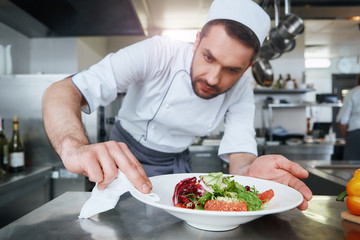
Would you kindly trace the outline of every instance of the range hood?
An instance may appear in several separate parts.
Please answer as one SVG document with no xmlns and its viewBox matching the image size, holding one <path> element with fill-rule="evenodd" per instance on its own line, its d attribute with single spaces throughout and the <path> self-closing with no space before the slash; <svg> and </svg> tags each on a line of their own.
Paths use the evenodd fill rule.
<svg viewBox="0 0 360 240">
<path fill-rule="evenodd" d="M 141 35 L 145 34 L 131 0 L 36 0 L 0 0 L 0 22 L 1 22 L 31 38 L 38 37 L 97 36 Z"/>
<path fill-rule="evenodd" d="M 148 29 L 156 29 L 160 30 L 168 27 L 169 23 L 178 28 L 186 29 L 195 24 L 197 29 L 201 27 L 205 18 L 206 20 L 207 9 L 213 0 L 187 0 L 183 1 L 175 0 L 0 0 L 0 22 L 31 38 L 42 37 L 112 36 L 129 35 L 143 35 Z M 359 14 L 360 0 L 291 0 L 292 12 L 304 19 L 345 19 L 351 16 Z M 265 9 L 273 6 L 273 0 L 253 0 Z M 187 17 L 187 12 L 194 12 L 193 15 L 198 17 L 191 19 L 191 25 Z M 269 13 L 274 19 L 271 8 Z M 280 0 L 282 4 L 285 2 Z"/>
</svg>

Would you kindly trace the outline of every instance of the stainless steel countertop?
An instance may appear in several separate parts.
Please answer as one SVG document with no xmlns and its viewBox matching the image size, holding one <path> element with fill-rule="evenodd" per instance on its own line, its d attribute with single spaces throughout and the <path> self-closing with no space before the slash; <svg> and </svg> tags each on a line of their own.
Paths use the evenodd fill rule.
<svg viewBox="0 0 360 240">
<path fill-rule="evenodd" d="M 49 180 L 51 176 L 52 166 L 41 166 L 37 167 L 26 167 L 24 171 L 17 173 L 8 173 L 4 178 L 0 179 L 0 206 L 14 200 L 15 199 L 25 193 L 33 191 L 39 185 L 44 184 L 45 181 Z"/>
<path fill-rule="evenodd" d="M 335 240 L 346 239 L 346 235 L 349 229 L 355 229 L 360 236 L 360 225 L 355 224 L 341 219 L 340 213 L 346 209 L 345 203 L 335 201 L 335 196 L 314 196 L 307 211 L 302 212 L 297 209 L 277 214 L 268 215 L 243 225 L 231 231 L 219 232 L 204 231 L 191 227 L 181 220 L 160 209 L 149 206 L 136 200 L 129 194 L 123 195 L 115 209 L 97 215 L 89 219 L 78 219 L 77 217 L 83 204 L 90 196 L 90 192 L 67 192 L 14 222 L 0 229 L 0 239 L 102 239 L 188 239 L 293 239 L 299 240 L 308 239 L 318 239 Z"/>
<path fill-rule="evenodd" d="M 360 168 L 360 161 L 341 161 L 314 160 L 310 161 L 295 161 L 303 166 L 306 170 L 315 175 L 346 187 L 348 182 L 353 176 L 355 170 Z"/>
<path fill-rule="evenodd" d="M 22 183 L 22 181 L 28 181 L 28 179 L 34 176 L 36 176 L 40 174 L 46 174 L 50 173 L 53 167 L 54 166 L 49 165 L 47 166 L 29 167 L 25 167 L 24 171 L 23 171 L 16 173 L 10 173 L 12 172 L 7 173 L 4 177 L 0 179 L 0 189 L 19 182 Z"/>
<path fill-rule="evenodd" d="M 310 143 L 295 145 L 288 145 L 284 144 L 276 145 L 269 145 L 267 143 L 263 144 L 258 144 L 257 147 L 259 155 L 270 154 L 280 154 L 290 159 L 299 160 L 315 160 L 313 159 L 322 160 L 331 160 L 331 156 L 334 152 L 335 144 L 325 143 Z M 219 146 L 215 144 L 210 145 L 193 145 L 189 147 L 190 152 L 214 151 L 214 152 L 218 151 Z"/>
</svg>

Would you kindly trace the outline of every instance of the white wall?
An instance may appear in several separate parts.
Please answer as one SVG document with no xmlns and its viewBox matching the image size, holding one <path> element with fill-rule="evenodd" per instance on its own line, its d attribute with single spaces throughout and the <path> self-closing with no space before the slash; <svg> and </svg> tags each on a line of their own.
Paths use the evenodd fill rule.
<svg viewBox="0 0 360 240">
<path fill-rule="evenodd" d="M 76 73 L 78 68 L 77 55 L 77 45 L 76 38 L 35 38 L 30 40 L 30 73 L 33 74 L 37 73 L 54 74 L 62 74 L 64 73 L 69 74 Z"/>
<path fill-rule="evenodd" d="M 274 73 L 274 79 L 276 80 L 279 76 L 279 74 L 283 74 L 281 75 L 285 78 L 287 73 L 290 73 L 292 78 L 296 80 L 298 84 L 301 83 L 303 72 L 305 72 L 305 60 L 304 56 L 305 44 L 305 38 L 304 34 L 297 36 L 296 41 L 296 46 L 291 52 L 285 53 L 279 58 L 277 59 L 271 60 L 270 63 L 272 66 Z"/>
<path fill-rule="evenodd" d="M 322 93 L 332 93 L 332 74 L 339 74 L 360 73 L 360 64 L 358 60 L 358 56 L 349 56 L 351 57 L 334 58 L 330 59 L 331 61 L 331 67 L 323 69 L 318 68 L 310 69 L 306 69 L 306 83 L 313 84 L 315 89 L 317 93 L 321 94 Z M 313 117 L 313 121 L 324 122 L 332 122 L 332 108 L 313 108 L 311 113 Z M 341 59 L 345 59 L 349 60 L 349 67 L 344 71 L 338 67 L 339 62 Z"/>
<path fill-rule="evenodd" d="M 316 88 L 318 94 L 319 93 L 331 93 L 332 91 L 332 74 L 341 74 L 356 73 L 360 73 L 360 64 L 358 61 L 358 56 L 351 56 L 353 57 L 334 58 L 330 59 L 331 61 L 331 65 L 329 68 L 321 69 L 317 68 L 311 69 L 307 69 L 306 72 L 306 79 L 308 83 L 314 84 L 314 88 Z M 349 66 L 348 71 L 341 71 L 338 66 L 340 59 L 348 59 L 351 64 Z"/>
<path fill-rule="evenodd" d="M 146 39 L 148 37 L 142 36 L 123 36 L 119 37 L 109 37 L 108 40 L 108 51 L 111 52 L 116 52 L 120 49 L 130 45 L 132 44 Z"/>
<path fill-rule="evenodd" d="M 78 71 L 81 71 L 100 61 L 101 59 L 109 53 L 108 48 L 108 41 L 106 37 L 80 37 L 82 38 L 77 38 L 77 59 Z"/>
<path fill-rule="evenodd" d="M 29 38 L 21 34 L 5 25 L 0 22 L 0 44 L 4 45 L 11 44 L 12 46 L 12 50 L 13 74 L 34 74 L 38 73 L 63 74 L 74 73 L 77 71 L 78 67 L 77 59 L 76 38 Z"/>
</svg>

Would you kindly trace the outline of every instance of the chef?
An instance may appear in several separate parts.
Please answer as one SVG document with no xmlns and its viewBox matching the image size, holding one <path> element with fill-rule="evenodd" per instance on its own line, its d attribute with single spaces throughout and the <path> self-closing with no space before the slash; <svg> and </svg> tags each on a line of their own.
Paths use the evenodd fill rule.
<svg viewBox="0 0 360 240">
<path fill-rule="evenodd" d="M 152 186 L 147 176 L 191 171 L 189 152 L 188 148 L 194 140 L 195 136 L 204 136 L 212 131 L 223 120 L 225 130 L 219 149 L 219 156 L 225 161 L 229 162 L 229 173 L 262 178 L 279 182 L 299 190 L 304 195 L 304 201 L 298 209 L 306 209 L 312 194 L 310 190 L 299 178 L 307 178 L 308 172 L 295 163 L 280 155 L 268 155 L 257 157 L 257 150 L 253 125 L 255 108 L 253 100 L 253 91 L 249 79 L 243 75 L 251 66 L 259 53 L 261 44 L 269 32 L 270 24 L 269 16 L 261 7 L 251 0 L 215 0 L 211 6 L 206 24 L 197 36 L 193 45 L 162 37 L 156 36 L 130 46 L 108 55 L 98 63 L 88 69 L 73 76 L 55 83 L 46 90 L 43 97 L 43 114 L 45 129 L 54 148 L 61 158 L 66 168 L 71 172 L 86 175 L 90 181 L 97 182 L 99 189 L 103 189 L 115 179 L 119 168 L 140 191 L 147 193 L 151 190 Z M 81 122 L 81 110 L 87 113 L 95 111 L 98 106 L 104 106 L 115 100 L 119 92 L 127 92 L 108 142 L 90 144 Z"/>
<path fill-rule="evenodd" d="M 339 112 L 337 116 L 337 122 L 339 122 L 340 129 L 342 135 L 345 139 L 346 144 L 345 144 L 343 160 L 360 160 L 360 147 L 359 149 L 360 143 L 360 86 L 356 86 L 350 90 L 344 98 L 343 105 Z"/>
</svg>

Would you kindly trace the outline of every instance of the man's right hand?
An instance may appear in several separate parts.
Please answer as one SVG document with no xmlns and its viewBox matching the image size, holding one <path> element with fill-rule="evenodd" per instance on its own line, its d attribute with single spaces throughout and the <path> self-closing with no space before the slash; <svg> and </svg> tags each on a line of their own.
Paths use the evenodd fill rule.
<svg viewBox="0 0 360 240">
<path fill-rule="evenodd" d="M 86 175 L 90 181 L 97 182 L 99 190 L 107 187 L 117 176 L 119 168 L 123 172 L 139 191 L 145 193 L 149 193 L 152 187 L 150 182 L 141 165 L 125 144 L 112 141 L 103 143 L 89 144 L 81 119 L 81 106 L 87 105 L 87 102 L 69 77 L 63 80 L 54 83 L 48 87 L 43 96 L 43 114 L 44 126 L 47 134 L 52 145 L 61 158 L 66 168 L 71 172 Z"/>
<path fill-rule="evenodd" d="M 118 168 L 122 171 L 134 185 L 138 190 L 144 193 L 150 193 L 152 186 L 141 164 L 130 151 L 125 143 L 112 141 L 106 141 L 108 142 L 78 146 L 69 143 L 64 146 L 60 154 L 65 166 L 70 172 L 82 174 L 88 177 L 90 181 L 98 183 L 98 188 L 102 190 L 106 188 L 118 175 Z"/>
</svg>

